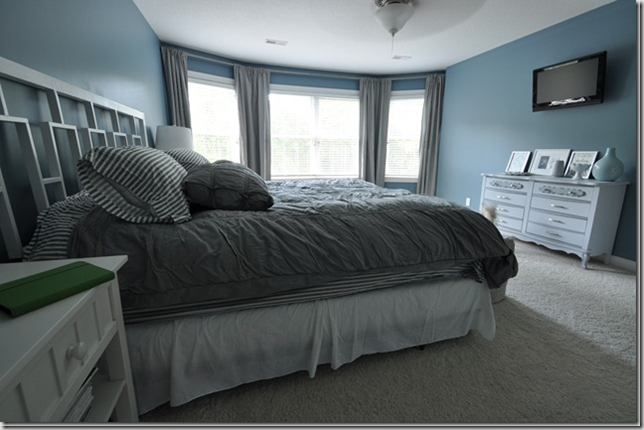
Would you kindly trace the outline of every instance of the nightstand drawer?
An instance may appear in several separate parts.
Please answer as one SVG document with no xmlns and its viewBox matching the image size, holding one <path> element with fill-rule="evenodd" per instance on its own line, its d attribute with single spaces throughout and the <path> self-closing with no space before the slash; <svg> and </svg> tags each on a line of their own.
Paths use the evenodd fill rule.
<svg viewBox="0 0 644 430">
<path fill-rule="evenodd" d="M 568 217 L 534 210 L 529 213 L 529 221 L 550 226 L 554 228 L 571 230 L 576 232 L 585 233 L 587 224 L 587 220 L 585 219 Z"/>
<path fill-rule="evenodd" d="M 565 200 L 559 200 L 540 197 L 533 197 L 532 199 L 531 208 L 535 208 L 559 213 L 568 215 L 572 215 L 582 217 L 587 217 L 590 211 L 590 206 L 588 203 Z"/>
<path fill-rule="evenodd" d="M 98 293 L 93 301 L 68 325 L 66 330 L 62 331 L 54 342 L 52 350 L 59 372 L 60 378 L 63 384 L 63 389 L 67 389 L 69 385 L 95 354 L 100 342 L 116 323 L 111 311 L 110 300 L 107 288 L 102 286 L 97 288 Z"/>
<path fill-rule="evenodd" d="M 528 222 L 527 232 L 533 234 L 541 236 L 549 239 L 567 243 L 567 244 L 580 247 L 584 244 L 584 234 L 567 231 L 530 222 Z"/>
<path fill-rule="evenodd" d="M 484 199 L 487 200 L 521 206 L 525 206 L 526 202 L 526 196 L 527 195 L 501 191 L 492 189 L 485 189 Z"/>
<path fill-rule="evenodd" d="M 117 281 L 110 281 L 85 292 L 81 293 L 64 300 L 70 302 L 79 297 L 84 297 L 84 304 L 73 312 L 68 313 L 68 319 L 56 328 L 57 332 L 30 361 L 21 363 L 24 367 L 12 380 L 4 393 L 0 397 L 0 417 L 7 422 L 56 422 L 62 420 L 81 384 L 97 363 L 106 346 L 118 331 L 117 320 L 114 314 L 109 289 Z M 31 314 L 23 315 L 12 321 L 18 322 L 47 309 L 43 308 Z"/>
</svg>

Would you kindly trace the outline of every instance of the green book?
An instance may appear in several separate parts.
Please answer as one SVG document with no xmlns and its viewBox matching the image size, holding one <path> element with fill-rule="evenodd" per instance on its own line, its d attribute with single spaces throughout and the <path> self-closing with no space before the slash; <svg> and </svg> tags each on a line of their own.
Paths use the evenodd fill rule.
<svg viewBox="0 0 644 430">
<path fill-rule="evenodd" d="M 86 290 L 116 278 L 113 272 L 83 261 L 79 261 L 65 265 L 6 283 L 0 285 L 0 308 L 4 308 L 14 317 L 48 305 L 54 302 Z"/>
</svg>

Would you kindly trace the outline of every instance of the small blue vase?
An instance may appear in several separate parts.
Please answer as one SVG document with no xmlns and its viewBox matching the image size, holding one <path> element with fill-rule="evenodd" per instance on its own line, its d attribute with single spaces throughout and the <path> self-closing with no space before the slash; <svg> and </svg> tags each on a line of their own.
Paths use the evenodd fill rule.
<svg viewBox="0 0 644 430">
<path fill-rule="evenodd" d="M 594 178 L 599 181 L 614 181 L 622 176 L 624 168 L 622 161 L 616 157 L 616 148 L 607 148 L 605 156 L 595 163 L 592 169 L 592 173 Z"/>
</svg>

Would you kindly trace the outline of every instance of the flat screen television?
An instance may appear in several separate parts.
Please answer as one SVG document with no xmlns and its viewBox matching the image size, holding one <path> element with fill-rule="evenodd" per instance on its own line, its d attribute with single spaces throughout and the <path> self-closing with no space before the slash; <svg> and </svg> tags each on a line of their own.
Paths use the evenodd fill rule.
<svg viewBox="0 0 644 430">
<path fill-rule="evenodd" d="M 602 103 L 604 98 L 604 90 L 606 71 L 606 63 L 607 55 L 606 51 L 596 53 L 533 70 L 533 90 L 532 111 L 538 111 Z"/>
</svg>

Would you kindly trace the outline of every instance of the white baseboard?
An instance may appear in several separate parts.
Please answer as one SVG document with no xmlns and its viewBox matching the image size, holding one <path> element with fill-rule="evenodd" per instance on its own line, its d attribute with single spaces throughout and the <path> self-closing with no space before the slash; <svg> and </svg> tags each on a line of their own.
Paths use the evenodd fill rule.
<svg viewBox="0 0 644 430">
<path fill-rule="evenodd" d="M 610 265 L 626 270 L 634 272 L 638 271 L 637 270 L 637 262 L 613 255 L 610 260 Z"/>
</svg>

